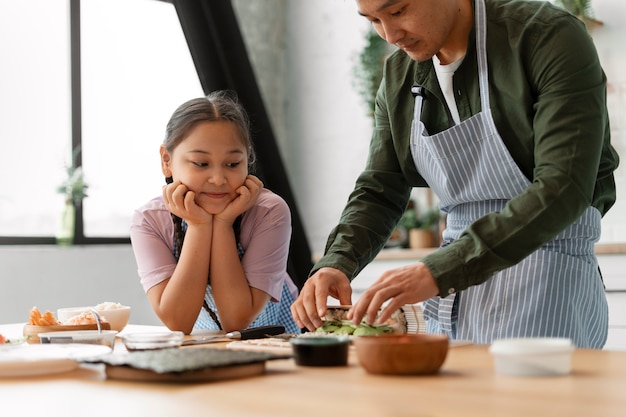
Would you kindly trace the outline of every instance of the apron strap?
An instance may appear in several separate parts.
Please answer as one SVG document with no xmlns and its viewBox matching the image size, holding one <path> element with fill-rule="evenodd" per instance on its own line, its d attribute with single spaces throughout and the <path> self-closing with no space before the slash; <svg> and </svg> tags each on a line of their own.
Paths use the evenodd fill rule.
<svg viewBox="0 0 626 417">
<path fill-rule="evenodd" d="M 478 62 L 479 82 L 481 101 L 481 109 L 484 113 L 490 109 L 488 82 L 487 52 L 486 49 L 486 27 L 487 23 L 486 18 L 486 10 L 484 0 L 475 0 L 475 16 L 476 38 L 476 43 Z"/>
</svg>

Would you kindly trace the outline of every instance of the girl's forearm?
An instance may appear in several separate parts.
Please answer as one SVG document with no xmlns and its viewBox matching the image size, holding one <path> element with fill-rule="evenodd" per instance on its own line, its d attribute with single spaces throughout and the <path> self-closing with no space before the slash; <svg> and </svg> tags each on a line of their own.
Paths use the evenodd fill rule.
<svg viewBox="0 0 626 417">
<path fill-rule="evenodd" d="M 233 228 L 227 224 L 214 221 L 211 255 L 212 262 L 210 266 L 211 284 L 216 305 L 219 312 L 222 326 L 225 331 L 241 330 L 249 326 L 261 309 L 254 305 L 254 299 L 249 285 L 237 250 L 237 246 Z"/>
<path fill-rule="evenodd" d="M 212 226 L 197 227 L 190 225 L 187 230 L 183 247 L 177 265 L 162 294 L 159 304 L 159 318 L 171 329 L 190 333 L 202 307 L 208 278 L 210 261 L 211 247 Z"/>
</svg>

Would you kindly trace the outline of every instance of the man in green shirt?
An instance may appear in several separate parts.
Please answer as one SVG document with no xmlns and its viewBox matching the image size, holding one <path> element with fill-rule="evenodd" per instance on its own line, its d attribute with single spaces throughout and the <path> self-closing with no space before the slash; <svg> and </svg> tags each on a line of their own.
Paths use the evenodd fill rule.
<svg viewBox="0 0 626 417">
<path fill-rule="evenodd" d="M 429 330 L 485 344 L 502 337 L 569 337 L 580 347 L 603 347 L 608 327 L 608 309 L 593 247 L 600 234 L 600 220 L 616 199 L 613 174 L 619 159 L 611 144 L 606 98 L 606 80 L 593 43 L 580 20 L 546 2 L 512 0 L 357 0 L 359 13 L 369 20 L 382 38 L 400 48 L 385 61 L 384 76 L 376 98 L 375 125 L 367 165 L 356 184 L 338 224 L 330 234 L 324 255 L 317 263 L 291 310 L 298 325 L 312 330 L 320 326 L 329 294 L 344 304 L 351 304 L 350 282 L 381 250 L 405 209 L 413 187 L 431 187 L 438 196 L 448 220 L 442 248 L 412 265 L 385 272 L 359 299 L 351 311 L 354 322 L 372 322 L 385 302 L 378 321 L 384 321 L 400 306 L 424 301 Z"/>
</svg>

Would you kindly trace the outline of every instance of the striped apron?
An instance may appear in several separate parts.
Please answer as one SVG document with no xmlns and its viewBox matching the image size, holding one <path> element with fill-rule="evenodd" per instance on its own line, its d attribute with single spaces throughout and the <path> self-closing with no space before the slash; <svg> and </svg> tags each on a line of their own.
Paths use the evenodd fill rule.
<svg viewBox="0 0 626 417">
<path fill-rule="evenodd" d="M 250 325 L 249 327 L 257 327 L 271 325 L 284 325 L 286 333 L 297 334 L 301 333 L 301 329 L 295 322 L 291 313 L 290 306 L 295 300 L 287 283 L 285 281 L 282 288 L 280 300 L 277 302 L 269 301 L 261 312 Z M 194 325 L 194 330 L 222 330 L 221 325 L 218 318 L 219 314 L 210 283 L 206 285 L 204 300 L 204 305 L 199 314 Z M 239 228 L 237 227 L 235 231 L 236 235 L 238 255 L 240 260 L 244 257 L 245 251 L 239 240 Z M 173 251 L 174 256 L 178 261 L 180 254 L 176 248 L 175 236 L 174 238 Z M 183 220 L 181 226 L 184 234 L 187 228 L 187 223 Z"/>
<path fill-rule="evenodd" d="M 517 337 L 569 337 L 577 347 L 601 348 L 605 344 L 608 330 L 608 306 L 594 248 L 600 236 L 601 215 L 597 209 L 590 207 L 576 221 L 539 249 L 517 264 L 494 275 L 484 283 L 445 297 L 435 297 L 424 302 L 424 312 L 429 332 L 447 334 L 450 338 L 489 344 L 495 339 Z M 447 225 L 443 235 L 444 245 L 456 240 L 466 228 L 481 216 L 502 210 L 508 201 L 523 192 L 530 184 L 509 153 L 498 133 L 490 111 L 486 51 L 486 21 L 484 0 L 475 0 L 479 82 L 482 112 L 443 132 L 430 136 L 420 120 L 423 98 L 420 94 L 415 94 L 414 118 L 411 131 L 411 152 L 417 169 L 440 199 L 440 209 L 447 214 Z"/>
</svg>

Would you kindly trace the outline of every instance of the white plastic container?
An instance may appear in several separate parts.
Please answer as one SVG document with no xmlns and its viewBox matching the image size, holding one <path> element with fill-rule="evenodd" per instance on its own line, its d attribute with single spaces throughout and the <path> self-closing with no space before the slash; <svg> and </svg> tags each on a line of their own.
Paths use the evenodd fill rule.
<svg viewBox="0 0 626 417">
<path fill-rule="evenodd" d="M 69 343 L 92 344 L 103 345 L 113 349 L 114 347 L 116 336 L 118 332 L 113 330 L 104 330 L 100 332 L 96 330 L 83 330 L 81 331 L 64 331 L 41 333 L 39 335 L 41 344 L 52 344 L 61 343 L 65 344 Z"/>
<path fill-rule="evenodd" d="M 564 338 L 518 338 L 514 339 L 505 339 L 494 341 L 490 348 L 490 353 L 494 356 L 495 374 L 517 376 L 546 376 L 565 375 L 571 373 L 571 358 L 574 348 L 570 339 Z"/>
</svg>

